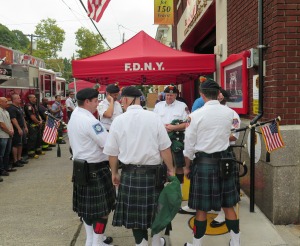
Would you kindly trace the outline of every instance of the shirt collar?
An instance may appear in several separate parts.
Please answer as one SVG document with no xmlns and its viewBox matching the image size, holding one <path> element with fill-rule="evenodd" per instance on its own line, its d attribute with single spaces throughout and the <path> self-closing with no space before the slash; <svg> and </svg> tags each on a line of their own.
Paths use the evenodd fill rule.
<svg viewBox="0 0 300 246">
<path fill-rule="evenodd" d="M 169 104 L 166 103 L 166 101 L 164 101 L 165 103 L 165 107 L 169 107 L 167 106 L 171 107 L 175 106 L 176 102 L 176 98 L 173 103 Z"/>
<path fill-rule="evenodd" d="M 216 105 L 221 103 L 217 100 L 210 100 L 206 102 L 205 105 Z"/>
<path fill-rule="evenodd" d="M 138 105 L 132 105 L 128 107 L 127 110 L 127 111 L 130 110 L 139 109 L 143 109 L 142 106 Z"/>
<path fill-rule="evenodd" d="M 86 109 L 81 107 L 78 107 L 78 110 L 85 114 L 89 116 L 93 116 L 94 117 L 92 113 Z"/>
</svg>

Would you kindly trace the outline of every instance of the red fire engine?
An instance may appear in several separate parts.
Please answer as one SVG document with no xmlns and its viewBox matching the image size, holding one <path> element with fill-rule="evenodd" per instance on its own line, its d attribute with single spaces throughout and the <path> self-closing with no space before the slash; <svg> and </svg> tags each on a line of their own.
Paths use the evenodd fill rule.
<svg viewBox="0 0 300 246">
<path fill-rule="evenodd" d="M 66 100 L 66 82 L 64 78 L 58 77 L 56 72 L 45 68 L 45 64 L 43 60 L 0 45 L 0 97 L 6 97 L 11 102 L 11 95 L 15 93 L 20 94 L 23 103 L 27 102 L 27 96 L 30 94 L 35 94 L 40 102 L 43 97 L 49 98 L 48 99 L 51 104 L 54 100 L 54 96 L 58 94 L 62 96 L 62 100 Z"/>
</svg>

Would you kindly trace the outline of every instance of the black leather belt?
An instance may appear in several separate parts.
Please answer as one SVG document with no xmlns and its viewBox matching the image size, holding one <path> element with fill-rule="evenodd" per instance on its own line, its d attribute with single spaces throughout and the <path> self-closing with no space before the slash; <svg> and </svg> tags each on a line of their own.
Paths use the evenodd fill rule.
<svg viewBox="0 0 300 246">
<path fill-rule="evenodd" d="M 101 169 L 104 168 L 108 167 L 109 166 L 109 162 L 107 161 L 102 161 L 104 162 L 92 163 L 87 163 L 88 168 L 89 172 L 96 172 Z"/>
<path fill-rule="evenodd" d="M 150 174 L 156 174 L 160 167 L 161 167 L 160 163 L 159 165 L 138 165 L 128 164 L 124 164 L 122 170 L 124 172 L 136 173 L 143 174 L 149 173 Z"/>
<path fill-rule="evenodd" d="M 219 160 L 221 159 L 214 158 L 200 157 L 196 157 L 196 161 L 193 163 L 197 164 L 201 164 L 203 163 L 213 165 L 217 165 L 219 164 Z"/>
</svg>

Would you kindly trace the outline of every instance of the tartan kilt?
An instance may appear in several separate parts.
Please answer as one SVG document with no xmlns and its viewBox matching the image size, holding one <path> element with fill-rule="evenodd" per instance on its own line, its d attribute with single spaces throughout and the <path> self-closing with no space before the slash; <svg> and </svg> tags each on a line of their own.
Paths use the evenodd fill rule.
<svg viewBox="0 0 300 246">
<path fill-rule="evenodd" d="M 163 186 L 159 187 L 155 185 L 156 181 L 156 175 L 152 173 L 145 174 L 128 172 L 122 170 L 121 181 L 119 187 L 117 201 L 112 223 L 113 226 L 124 226 L 128 229 L 136 228 L 145 230 L 151 227 L 155 214 L 157 206 L 158 198 Z"/>
<path fill-rule="evenodd" d="M 185 161 L 183 153 L 183 150 L 180 150 L 176 152 L 172 151 L 171 154 L 172 152 L 173 163 L 174 167 L 184 167 L 185 165 Z"/>
<path fill-rule="evenodd" d="M 93 178 L 90 178 L 87 186 L 78 185 L 74 181 L 73 186 L 73 211 L 79 214 L 77 215 L 84 218 L 93 218 L 97 219 L 107 215 L 114 209 L 115 201 L 115 191 L 114 187 L 112 183 L 111 173 L 108 167 L 102 167 L 97 173 L 97 177 Z"/>
<path fill-rule="evenodd" d="M 192 166 L 191 175 L 191 180 L 190 187 L 189 200 L 188 204 L 190 208 L 205 211 L 215 210 L 216 211 L 220 211 L 221 207 L 232 207 L 241 200 L 238 192 L 236 176 L 237 174 L 237 165 L 234 165 L 234 171 L 231 177 L 224 179 L 220 177 L 220 170 L 218 164 L 197 163 L 196 158 Z"/>
</svg>

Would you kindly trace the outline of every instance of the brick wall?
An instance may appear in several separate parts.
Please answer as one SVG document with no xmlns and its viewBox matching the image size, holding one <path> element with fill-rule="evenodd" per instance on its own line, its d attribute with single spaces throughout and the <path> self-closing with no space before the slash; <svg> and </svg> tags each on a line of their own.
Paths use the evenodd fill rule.
<svg viewBox="0 0 300 246">
<path fill-rule="evenodd" d="M 269 46 L 265 51 L 266 69 L 266 74 L 264 86 L 264 116 L 263 120 L 275 118 L 279 115 L 283 118 L 281 124 L 291 125 L 300 124 L 300 5 L 299 0 L 264 0 L 264 44 Z M 255 48 L 258 44 L 258 5 L 257 1 L 246 1 L 232 0 L 228 0 L 228 55 L 241 52 L 251 48 Z M 259 73 L 256 69 L 249 69 L 249 117 L 253 118 L 252 111 L 252 76 Z"/>
</svg>

